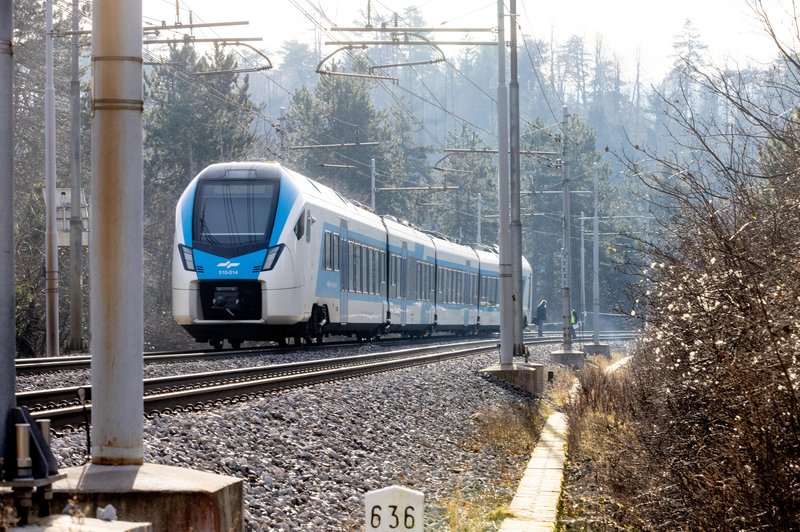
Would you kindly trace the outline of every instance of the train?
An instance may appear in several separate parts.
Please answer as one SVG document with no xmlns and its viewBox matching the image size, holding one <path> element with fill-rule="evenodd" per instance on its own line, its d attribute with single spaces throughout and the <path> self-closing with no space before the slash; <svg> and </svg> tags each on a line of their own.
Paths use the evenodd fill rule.
<svg viewBox="0 0 800 532">
<path fill-rule="evenodd" d="M 497 247 L 482 245 L 463 245 L 385 214 L 380 216 L 322 184 L 275 162 L 223 162 L 205 167 L 187 186 L 176 205 L 172 277 L 172 310 L 175 321 L 196 341 L 220 350 L 226 340 L 235 349 L 245 341 L 273 341 L 280 344 L 321 342 L 327 336 L 344 336 L 367 340 L 394 332 L 414 338 L 441 332 L 463 335 L 484 335 L 499 331 L 500 316 L 499 257 Z M 531 266 L 523 259 L 523 325 L 533 313 Z"/>
</svg>

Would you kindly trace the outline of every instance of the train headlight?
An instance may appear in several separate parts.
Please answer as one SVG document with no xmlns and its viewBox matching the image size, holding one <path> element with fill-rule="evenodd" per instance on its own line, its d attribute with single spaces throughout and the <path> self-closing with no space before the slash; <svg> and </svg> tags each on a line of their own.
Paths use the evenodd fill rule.
<svg viewBox="0 0 800 532">
<path fill-rule="evenodd" d="M 284 247 L 284 244 L 279 244 L 279 245 L 268 248 L 266 256 L 262 266 L 261 271 L 269 271 L 273 269 Z"/>
<path fill-rule="evenodd" d="M 184 269 L 188 271 L 194 271 L 196 270 L 193 258 L 193 252 L 192 248 L 179 244 L 178 246 L 180 255 L 182 260 Z"/>
</svg>

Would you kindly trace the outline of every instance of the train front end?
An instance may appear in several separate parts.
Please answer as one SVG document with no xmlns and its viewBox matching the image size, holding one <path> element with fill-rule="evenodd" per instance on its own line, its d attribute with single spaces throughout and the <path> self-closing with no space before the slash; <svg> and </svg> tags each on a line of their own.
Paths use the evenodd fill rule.
<svg viewBox="0 0 800 532">
<path fill-rule="evenodd" d="M 177 205 L 172 273 L 172 306 L 174 319 L 196 340 L 220 349 L 225 338 L 234 347 L 239 347 L 243 340 L 261 338 L 267 321 L 266 300 L 267 284 L 286 284 L 277 268 L 286 247 L 280 238 L 287 215 L 294 205 L 297 195 L 291 183 L 283 183 L 280 165 L 273 163 L 231 163 L 211 165 L 196 176 L 184 192 Z"/>
</svg>

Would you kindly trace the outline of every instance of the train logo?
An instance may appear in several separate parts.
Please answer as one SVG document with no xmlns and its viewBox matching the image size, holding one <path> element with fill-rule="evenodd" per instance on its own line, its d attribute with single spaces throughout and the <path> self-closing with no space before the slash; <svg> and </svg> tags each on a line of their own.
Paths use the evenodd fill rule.
<svg viewBox="0 0 800 532">
<path fill-rule="evenodd" d="M 218 263 L 216 267 L 229 269 L 237 267 L 241 264 L 237 262 L 232 262 L 228 260 L 229 261 Z"/>
</svg>

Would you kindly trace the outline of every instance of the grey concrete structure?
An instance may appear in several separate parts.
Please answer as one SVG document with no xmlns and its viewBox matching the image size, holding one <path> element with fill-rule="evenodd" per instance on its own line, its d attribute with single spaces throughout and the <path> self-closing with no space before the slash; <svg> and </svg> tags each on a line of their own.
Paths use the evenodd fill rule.
<svg viewBox="0 0 800 532">
<path fill-rule="evenodd" d="M 90 274 L 91 379 L 93 396 L 92 415 L 92 463 L 108 465 L 137 464 L 143 463 L 143 276 L 143 144 L 142 121 L 143 104 L 142 71 L 142 7 L 140 1 L 109 0 L 94 3 L 92 11 L 92 87 L 92 202 L 94 206 L 91 222 Z"/>
<path fill-rule="evenodd" d="M 153 532 L 153 528 L 151 524 L 141 522 L 137 523 L 118 521 L 105 521 L 99 519 L 68 515 L 53 515 L 46 518 L 38 519 L 33 523 L 24 527 L 13 527 L 10 532 Z"/>
<path fill-rule="evenodd" d="M 481 372 L 493 375 L 520 388 L 532 394 L 541 394 L 544 390 L 544 366 L 540 364 L 514 363 L 508 364 L 498 364 L 482 369 Z"/>
<path fill-rule="evenodd" d="M 15 265 L 14 242 L 13 159 L 13 114 L 12 101 L 13 91 L 12 20 L 13 2 L 9 0 L 0 0 L 0 453 L 5 449 L 6 443 L 12 436 L 6 434 L 8 414 L 16 404 L 15 397 L 15 300 L 14 277 Z"/>
<path fill-rule="evenodd" d="M 79 505 L 90 515 L 94 515 L 96 508 L 112 504 L 121 520 L 151 522 L 155 531 L 190 530 L 207 530 L 239 532 L 243 530 L 243 487 L 241 479 L 196 471 L 189 469 L 151 464 L 120 466 L 91 465 L 66 469 L 67 478 L 54 484 L 54 508 L 62 508 L 71 497 L 77 497 Z"/>
</svg>

